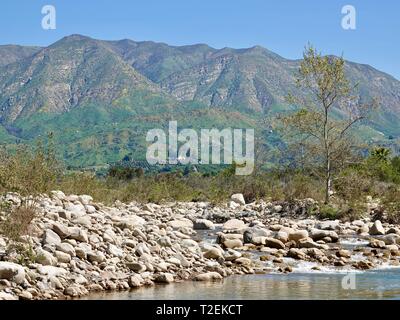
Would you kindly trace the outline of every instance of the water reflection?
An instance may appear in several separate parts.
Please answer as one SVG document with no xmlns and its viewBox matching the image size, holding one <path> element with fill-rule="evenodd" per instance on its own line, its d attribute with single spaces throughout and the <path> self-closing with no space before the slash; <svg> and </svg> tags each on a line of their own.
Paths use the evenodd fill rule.
<svg viewBox="0 0 400 320">
<path fill-rule="evenodd" d="M 240 300 L 255 299 L 267 300 L 272 299 L 300 299 L 304 300 L 313 299 L 400 299 L 400 269 L 388 270 L 356 274 L 356 290 L 346 290 L 342 288 L 342 281 L 344 274 L 305 274 L 295 273 L 287 275 L 273 274 L 246 276 L 233 276 L 219 282 L 184 282 L 162 286 L 160 285 L 138 289 L 133 291 L 90 296 L 89 299 L 134 299 L 138 300 L 151 299 L 179 300 L 192 299 L 201 300 L 224 299 Z"/>
</svg>

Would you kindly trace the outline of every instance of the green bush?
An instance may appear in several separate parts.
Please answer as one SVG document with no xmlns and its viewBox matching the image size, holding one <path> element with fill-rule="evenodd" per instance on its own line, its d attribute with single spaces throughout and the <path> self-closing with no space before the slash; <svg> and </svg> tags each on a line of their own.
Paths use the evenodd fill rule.
<svg viewBox="0 0 400 320">
<path fill-rule="evenodd" d="M 22 146 L 17 148 L 14 152 L 9 152 L 4 149 L 0 149 L 0 192 L 17 192 L 25 196 L 29 195 L 34 196 L 39 194 L 48 192 L 54 188 L 62 172 L 60 163 L 56 159 L 54 150 L 50 143 L 46 148 L 43 144 L 39 143 L 35 150 Z"/>
</svg>

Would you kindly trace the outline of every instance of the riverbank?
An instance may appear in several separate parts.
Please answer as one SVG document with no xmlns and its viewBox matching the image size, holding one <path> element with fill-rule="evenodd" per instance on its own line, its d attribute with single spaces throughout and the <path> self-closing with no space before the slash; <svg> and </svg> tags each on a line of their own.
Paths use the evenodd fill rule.
<svg viewBox="0 0 400 320">
<path fill-rule="evenodd" d="M 215 207 L 206 202 L 190 203 L 168 203 L 161 205 L 117 202 L 111 207 L 93 201 L 90 196 L 65 195 L 59 191 L 53 191 L 50 197 L 44 196 L 37 200 L 37 215 L 29 227 L 28 234 L 18 243 L 0 235 L 0 299 L 60 299 L 77 298 L 100 292 L 127 291 L 135 288 L 186 281 L 218 281 L 230 275 L 237 275 L 294 272 L 299 265 L 306 263 L 311 271 L 327 272 L 332 268 L 346 272 L 399 266 L 399 256 L 400 231 L 396 226 L 373 219 L 373 214 L 362 219 L 349 222 L 319 220 L 309 215 L 309 208 L 317 204 L 311 199 L 287 203 L 260 202 L 245 204 L 243 196 L 235 194 L 226 206 Z M 17 194 L 8 194 L 2 199 L 14 206 L 18 206 L 22 200 Z M 369 206 L 373 212 L 374 204 L 371 199 Z M 2 220 L 6 219 L 3 212 Z"/>
</svg>

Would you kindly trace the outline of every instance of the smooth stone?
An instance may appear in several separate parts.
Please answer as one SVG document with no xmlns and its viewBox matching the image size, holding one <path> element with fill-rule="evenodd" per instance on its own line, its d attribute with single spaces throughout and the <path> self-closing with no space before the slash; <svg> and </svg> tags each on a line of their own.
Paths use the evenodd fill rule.
<svg viewBox="0 0 400 320">
<path fill-rule="evenodd" d="M 196 230 L 214 230 L 215 228 L 215 226 L 213 222 L 209 220 L 203 219 L 197 219 L 194 223 L 193 225 L 193 229 Z"/>
<path fill-rule="evenodd" d="M 370 229 L 369 232 L 370 235 L 384 235 L 385 233 L 385 231 L 380 220 L 376 220 Z"/>
<path fill-rule="evenodd" d="M 172 274 L 168 273 L 163 273 L 158 275 L 157 275 L 154 280 L 157 283 L 170 283 L 174 282 L 174 276 Z"/>
<path fill-rule="evenodd" d="M 4 279 L 12 281 L 18 284 L 20 284 L 24 283 L 25 279 L 25 270 L 21 265 L 9 262 L 5 262 L 1 261 L 0 264 L 0 279 Z"/>
<path fill-rule="evenodd" d="M 222 280 L 223 278 L 219 273 L 215 272 L 206 272 L 208 273 L 204 273 L 196 275 L 194 278 L 195 281 L 213 281 Z"/>
<path fill-rule="evenodd" d="M 231 196 L 231 200 L 240 205 L 244 205 L 246 204 L 243 194 L 239 193 L 238 194 L 234 194 Z"/>
</svg>

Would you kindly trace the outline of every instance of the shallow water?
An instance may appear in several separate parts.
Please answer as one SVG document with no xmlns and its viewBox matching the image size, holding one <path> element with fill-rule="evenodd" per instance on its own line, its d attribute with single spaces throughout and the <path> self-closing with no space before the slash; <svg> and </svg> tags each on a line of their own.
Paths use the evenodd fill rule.
<svg viewBox="0 0 400 320">
<path fill-rule="evenodd" d="M 178 283 L 142 288 L 128 292 L 94 295 L 85 299 L 95 299 L 144 300 L 148 299 L 161 300 L 207 300 L 220 299 L 245 300 L 262 299 L 266 300 L 273 299 L 386 299 L 400 299 L 400 268 L 375 271 L 354 273 L 355 279 L 355 289 L 342 289 L 342 279 L 348 273 L 303 273 L 297 272 L 285 275 L 281 274 L 234 276 L 229 277 L 220 282 L 195 282 L 189 281 Z"/>
</svg>

